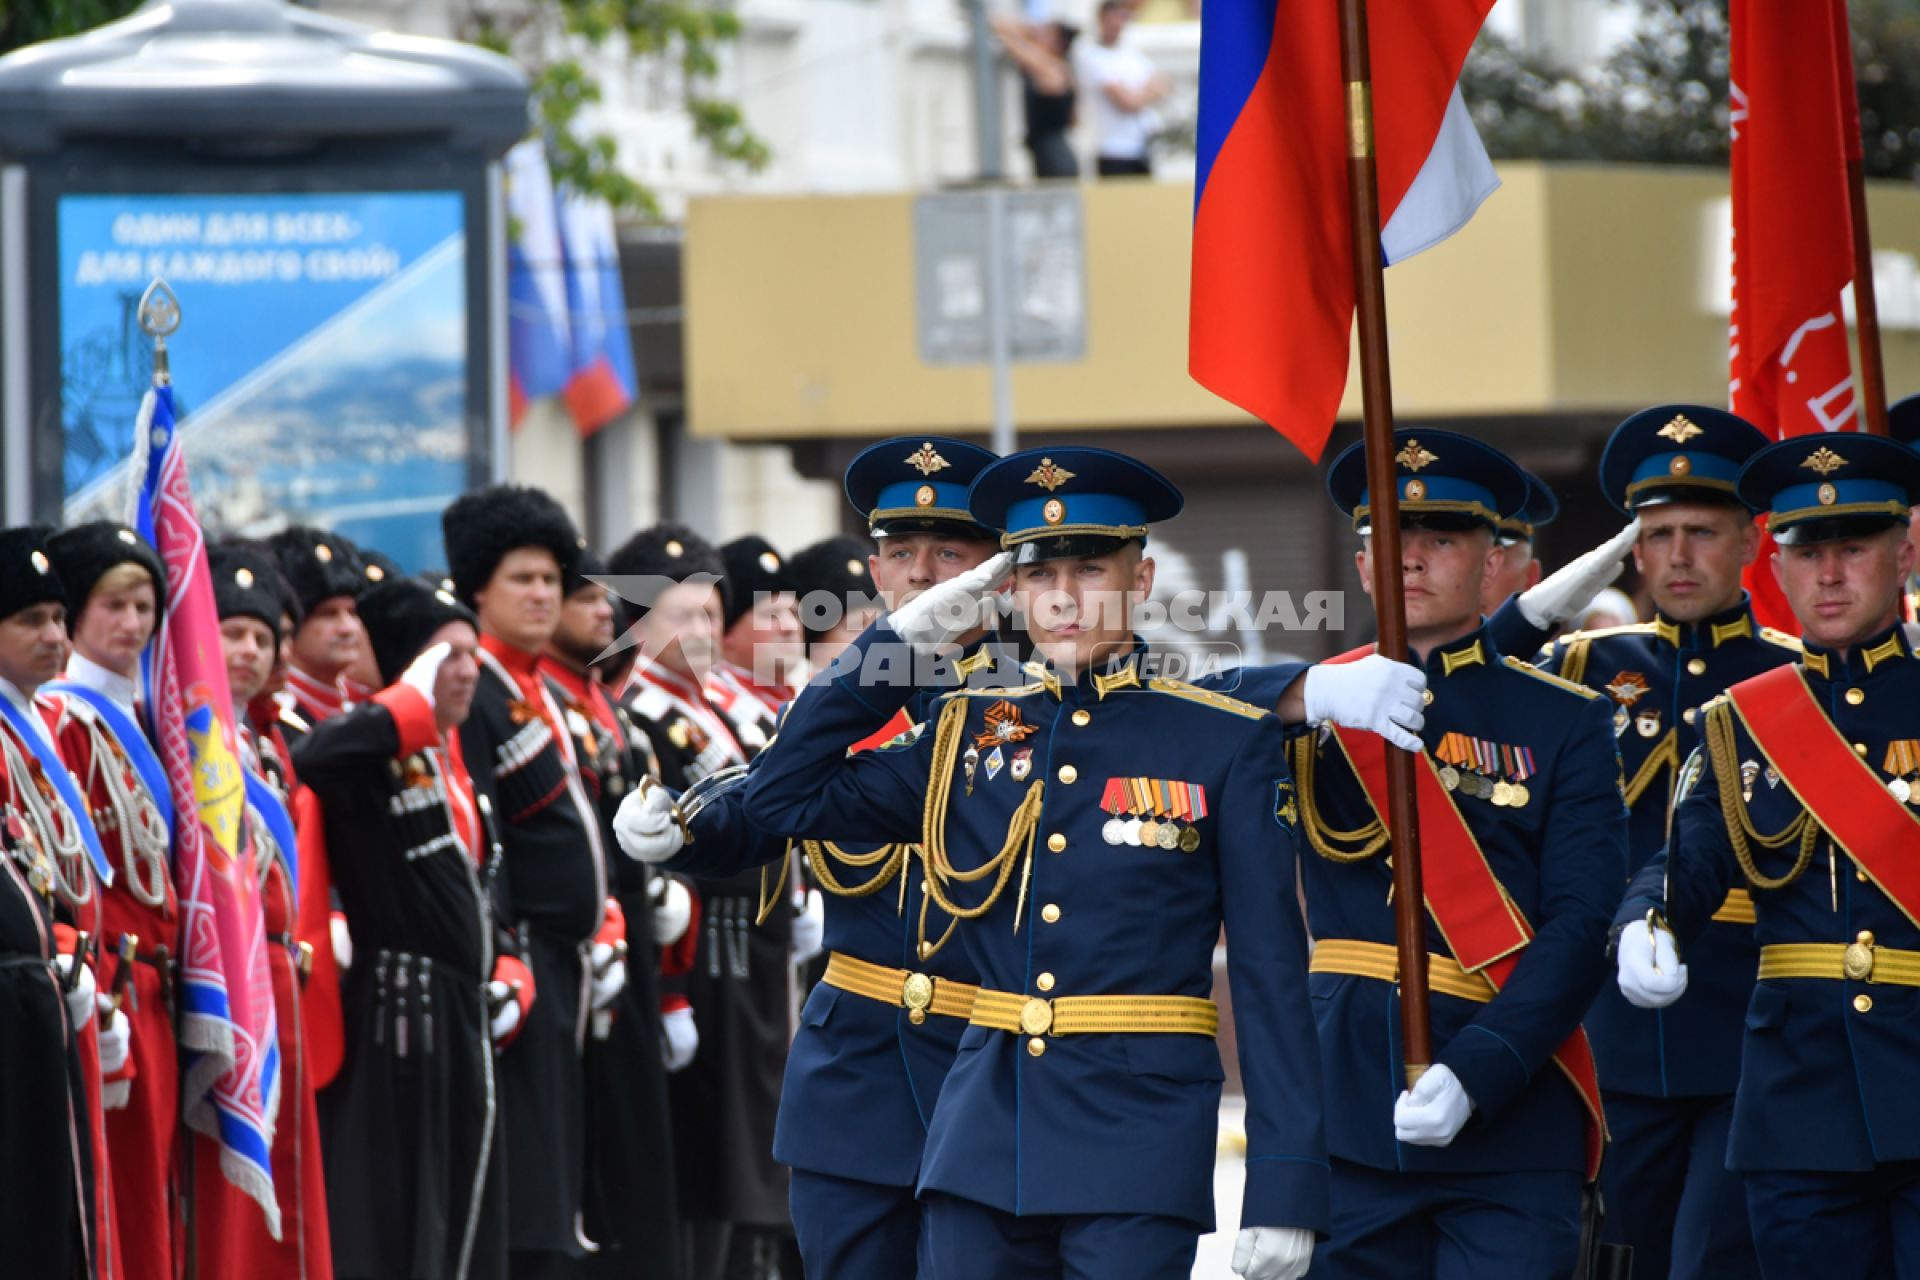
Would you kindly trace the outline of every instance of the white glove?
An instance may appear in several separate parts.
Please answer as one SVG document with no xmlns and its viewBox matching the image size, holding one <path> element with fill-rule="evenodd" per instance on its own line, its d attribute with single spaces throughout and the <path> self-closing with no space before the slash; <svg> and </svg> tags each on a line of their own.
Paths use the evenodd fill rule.
<svg viewBox="0 0 1920 1280">
<path fill-rule="evenodd" d="M 917 653 L 932 654 L 984 625 L 989 616 L 988 602 L 1012 569 L 1013 555 L 1003 551 L 977 567 L 930 588 L 888 615 L 887 626 Z"/>
<path fill-rule="evenodd" d="M 1455 1074 L 1445 1065 L 1435 1064 L 1426 1071 L 1410 1090 L 1402 1093 L 1395 1103 L 1394 1120 L 1396 1140 L 1413 1145 L 1443 1147 L 1449 1144 L 1469 1118 L 1474 1104 Z"/>
<path fill-rule="evenodd" d="M 343 973 L 351 968 L 353 956 L 353 945 L 347 920 L 344 914 L 336 912 L 330 915 L 330 933 L 332 948 L 338 967 Z"/>
<path fill-rule="evenodd" d="M 592 946 L 590 954 L 592 1008 L 597 1011 L 606 1009 L 612 1005 L 626 985 L 627 976 L 625 959 L 617 955 L 615 947 L 611 943 L 597 942 Z"/>
<path fill-rule="evenodd" d="M 124 1069 L 130 1055 L 130 1025 L 124 1012 L 112 1007 L 110 1000 L 100 996 L 97 1001 L 102 1012 L 112 1010 L 106 1026 L 98 1032 L 101 1073 L 103 1077 L 111 1076 Z M 120 1110 L 129 1104 L 132 1079 L 102 1080 L 102 1106 L 104 1110 Z"/>
<path fill-rule="evenodd" d="M 1637 516 L 1608 541 L 1578 557 L 1531 588 L 1519 594 L 1516 603 L 1523 617 L 1536 629 L 1550 630 L 1571 620 L 1582 612 L 1599 592 L 1614 581 L 1623 571 L 1625 558 L 1636 542 L 1641 527 Z"/>
<path fill-rule="evenodd" d="M 662 877 L 663 887 L 655 901 L 652 914 L 651 932 L 654 944 L 664 947 L 674 945 L 685 935 L 691 920 L 692 899 L 689 891 L 683 883 L 673 877 Z"/>
<path fill-rule="evenodd" d="M 521 1017 L 520 1004 L 513 997 L 508 983 L 496 980 L 488 982 L 487 989 L 491 1003 L 497 1005 L 497 1010 L 490 1019 L 489 1034 L 494 1044 L 500 1044 L 513 1034 L 520 1025 Z"/>
<path fill-rule="evenodd" d="M 699 1045 L 699 1035 L 692 1008 L 688 1007 L 665 1012 L 661 1017 L 663 1059 L 668 1073 L 678 1072 L 690 1064 L 696 1055 Z"/>
<path fill-rule="evenodd" d="M 628 794 L 622 801 L 613 822 L 616 839 L 629 856 L 650 865 L 665 862 L 681 849 L 685 839 L 673 816 L 674 798 L 666 787 L 655 784 L 646 785 Z"/>
<path fill-rule="evenodd" d="M 66 989 L 68 977 L 73 971 L 75 960 L 69 953 L 55 957 L 55 967 L 60 979 L 67 1008 L 69 1022 L 77 1035 L 92 1018 L 96 1007 L 96 986 L 90 967 L 82 965 L 77 979 L 70 990 Z"/>
<path fill-rule="evenodd" d="M 806 891 L 801 911 L 793 918 L 790 947 L 790 960 L 795 965 L 805 964 L 820 954 L 823 948 L 824 922 L 824 901 L 818 888 L 811 888 Z"/>
<path fill-rule="evenodd" d="M 425 698 L 430 707 L 435 706 L 435 685 L 440 667 L 450 655 L 452 648 L 450 642 L 444 641 L 429 647 L 418 655 L 401 675 L 398 682 L 413 688 Z"/>
<path fill-rule="evenodd" d="M 1679 999 L 1688 986 L 1688 967 L 1680 962 L 1674 937 L 1669 930 L 1650 924 L 1633 923 L 1622 930 L 1617 951 L 1617 979 L 1620 990 L 1629 1003 L 1643 1009 L 1665 1008 Z"/>
<path fill-rule="evenodd" d="M 1306 1274 L 1312 1259 L 1316 1234 L 1311 1230 L 1292 1228 L 1248 1227 L 1239 1231 L 1231 1263 L 1232 1271 L 1246 1280 L 1294 1280 Z"/>
<path fill-rule="evenodd" d="M 1425 749 L 1419 735 L 1424 723 L 1423 696 L 1428 681 L 1423 670 L 1374 653 L 1351 663 L 1316 664 L 1308 669 L 1302 691 L 1306 718 L 1311 725 L 1332 722 L 1344 727 L 1373 731 L 1404 750 L 1419 752 Z"/>
</svg>

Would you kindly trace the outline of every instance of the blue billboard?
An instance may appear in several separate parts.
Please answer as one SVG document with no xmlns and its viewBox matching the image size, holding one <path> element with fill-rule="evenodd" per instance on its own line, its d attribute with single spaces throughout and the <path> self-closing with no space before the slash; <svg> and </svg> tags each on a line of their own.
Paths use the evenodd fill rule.
<svg viewBox="0 0 1920 1280">
<path fill-rule="evenodd" d="M 294 194 L 61 195 L 57 202 L 60 387 L 66 519 L 121 516 L 136 410 L 152 374 L 152 346 L 134 319 L 138 300 L 153 278 L 165 279 L 180 301 L 184 321 L 167 346 L 201 520 L 212 529 L 261 535 L 288 523 L 320 524 L 392 556 L 411 571 L 444 565 L 438 514 L 469 482 L 471 461 L 467 202 L 457 190 Z"/>
</svg>

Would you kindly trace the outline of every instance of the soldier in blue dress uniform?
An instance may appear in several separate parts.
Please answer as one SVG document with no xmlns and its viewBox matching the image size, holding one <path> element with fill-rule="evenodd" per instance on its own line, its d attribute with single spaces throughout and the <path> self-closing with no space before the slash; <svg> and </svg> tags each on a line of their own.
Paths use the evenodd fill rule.
<svg viewBox="0 0 1920 1280">
<path fill-rule="evenodd" d="M 1435 1061 L 1409 1090 L 1403 1078 L 1382 749 L 1375 738 L 1337 730 L 1295 740 L 1293 786 L 1280 795 L 1280 817 L 1299 832 L 1307 909 L 1315 944 L 1310 981 L 1327 1089 L 1333 1221 L 1315 1276 L 1566 1277 L 1576 1266 L 1582 1187 L 1599 1154 L 1598 1087 L 1579 1024 L 1606 972 L 1594 959 L 1621 891 L 1628 836 L 1608 705 L 1596 694 L 1502 655 L 1480 615 L 1481 586 L 1493 562 L 1498 523 L 1520 509 L 1528 492 L 1524 474 L 1498 451 L 1452 432 L 1401 430 L 1395 440 L 1409 643 L 1433 694 L 1423 728 L 1420 811 Z M 1356 445 L 1331 466 L 1328 491 L 1364 538 L 1372 531 L 1363 453 Z M 1363 582 L 1370 582 L 1369 541 L 1358 555 Z"/>
<path fill-rule="evenodd" d="M 1634 558 L 1656 608 L 1654 621 L 1564 636 L 1543 657 L 1542 668 L 1606 695 L 1622 760 L 1630 818 L 1629 861 L 1620 869 L 1623 884 L 1664 846 L 1679 765 L 1702 743 L 1699 707 L 1737 681 L 1799 658 L 1798 639 L 1757 625 L 1740 578 L 1758 550 L 1758 530 L 1732 485 L 1740 467 L 1768 442 L 1756 428 L 1724 410 L 1674 403 L 1647 409 L 1619 424 L 1602 455 L 1599 483 L 1611 503 L 1639 521 Z M 1687 1280 L 1758 1275 L 1739 1180 L 1725 1169 L 1725 1151 L 1739 1069 L 1740 1033 L 1756 964 L 1751 898 L 1736 888 L 1690 952 L 1694 994 L 1676 1015 L 1634 1009 L 1610 985 L 1602 991 L 1586 1023 L 1594 1043 L 1611 1140 L 1603 1176 L 1607 1240 L 1633 1247 L 1636 1275 Z M 1504 643 L 1523 653 L 1544 636 L 1509 606 L 1493 622 Z"/>
<path fill-rule="evenodd" d="M 1628 1001 L 1645 1008 L 1669 1007 L 1688 989 L 1693 957 L 1733 887 L 1751 891 L 1759 976 L 1745 1012 L 1741 1067 L 1727 1161 L 1742 1177 L 1762 1276 L 1888 1277 L 1920 1275 L 1920 1096 L 1911 1085 L 1920 1056 L 1920 886 L 1914 852 L 1920 845 L 1920 663 L 1898 617 L 1901 586 L 1914 564 L 1905 529 L 1920 486 L 1920 456 L 1890 440 L 1851 432 L 1791 438 L 1757 452 L 1737 477 L 1738 496 L 1764 511 L 1780 549 L 1772 563 L 1801 627 L 1802 661 L 1738 682 L 1701 714 L 1706 746 L 1685 764 L 1668 848 L 1637 876 L 1615 921 L 1618 981 Z"/>
<path fill-rule="evenodd" d="M 1497 565 L 1487 574 L 1482 593 L 1482 611 L 1492 615 L 1509 597 L 1537 586 L 1541 581 L 1542 567 L 1534 552 L 1537 529 L 1552 522 L 1559 514 L 1558 500 L 1551 487 L 1530 471 L 1524 471 L 1529 493 L 1521 509 L 1501 521 L 1496 537 L 1501 553 Z"/>
<path fill-rule="evenodd" d="M 1267 709 L 1158 677 L 1131 628 L 1130 606 L 1152 588 L 1146 527 L 1179 511 L 1179 492 L 1149 467 L 1100 449 L 1059 448 L 1020 453 L 986 466 L 972 486 L 966 510 L 1014 551 L 1016 606 L 1050 597 L 1024 618 L 1037 655 L 1019 686 L 955 689 L 935 702 L 921 731 L 883 749 L 848 756 L 839 746 L 876 730 L 920 694 L 909 680 L 888 678 L 955 637 L 951 606 L 991 589 L 1008 571 L 1004 556 L 930 590 L 869 630 L 797 703 L 746 787 L 745 814 L 763 826 L 859 840 L 923 840 L 929 891 L 962 922 L 956 934 L 981 981 L 933 1116 L 920 1177 L 930 1272 L 944 1280 L 1003 1276 L 1160 1277 L 1188 1271 L 1199 1231 L 1211 1228 L 1214 1136 L 1221 1081 L 1210 958 L 1224 919 L 1249 1113 L 1249 1162 L 1238 1270 L 1263 1280 L 1301 1275 L 1328 1214 L 1319 1079 L 1302 976 L 1306 957 L 1287 834 L 1274 817 L 1274 795 L 1286 777 L 1284 727 Z"/>
</svg>

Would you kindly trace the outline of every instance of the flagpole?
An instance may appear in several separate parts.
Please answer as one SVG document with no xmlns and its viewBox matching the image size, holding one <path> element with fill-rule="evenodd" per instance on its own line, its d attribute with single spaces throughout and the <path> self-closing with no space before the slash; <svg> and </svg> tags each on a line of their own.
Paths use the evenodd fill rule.
<svg viewBox="0 0 1920 1280">
<path fill-rule="evenodd" d="M 1408 651 L 1396 470 L 1379 199 L 1375 157 L 1366 0 L 1341 0 L 1343 78 L 1346 84 L 1349 151 L 1348 175 L 1352 221 L 1372 565 L 1379 651 L 1398 662 Z M 1415 759 L 1412 753 L 1389 745 L 1386 756 L 1403 1056 L 1409 1088 L 1432 1062 L 1425 911 L 1418 840 Z"/>
<path fill-rule="evenodd" d="M 1853 279 L 1857 334 L 1866 431 L 1883 436 L 1889 434 L 1887 400 L 1867 204 L 1864 162 L 1857 140 L 1849 140 L 1847 164 L 1854 262 Z"/>
</svg>

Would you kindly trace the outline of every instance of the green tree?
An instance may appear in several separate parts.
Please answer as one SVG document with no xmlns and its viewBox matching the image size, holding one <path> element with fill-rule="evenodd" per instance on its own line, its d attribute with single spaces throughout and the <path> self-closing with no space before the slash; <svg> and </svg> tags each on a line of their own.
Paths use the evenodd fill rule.
<svg viewBox="0 0 1920 1280">
<path fill-rule="evenodd" d="M 139 6 L 140 0 L 0 0 L 0 53 L 8 52 L 26 45 L 79 33 L 123 16 Z"/>
<path fill-rule="evenodd" d="M 586 130 L 582 113 L 602 100 L 601 86 L 589 67 L 592 54 L 623 56 L 641 66 L 687 111 L 695 136 L 718 158 L 756 172 L 771 158 L 766 143 L 750 129 L 738 105 L 715 92 L 721 50 L 740 36 L 740 20 L 723 0 L 457 0 L 454 13 L 458 37 L 516 58 L 529 70 L 537 129 L 545 140 L 555 181 L 606 198 L 618 209 L 656 218 L 660 212 L 654 192 L 619 168 L 617 141 L 609 134 Z"/>
<path fill-rule="evenodd" d="M 1596 68 L 1579 73 L 1523 53 L 1493 33 L 1483 33 L 1467 63 L 1462 86 L 1490 152 L 1497 158 L 1533 158 L 1724 166 L 1730 145 L 1728 123 L 1729 38 L 1727 0 L 1619 0 L 1640 10 L 1634 35 Z M 1920 0 L 1851 0 L 1850 8 L 1867 174 L 1920 180 Z"/>
</svg>

